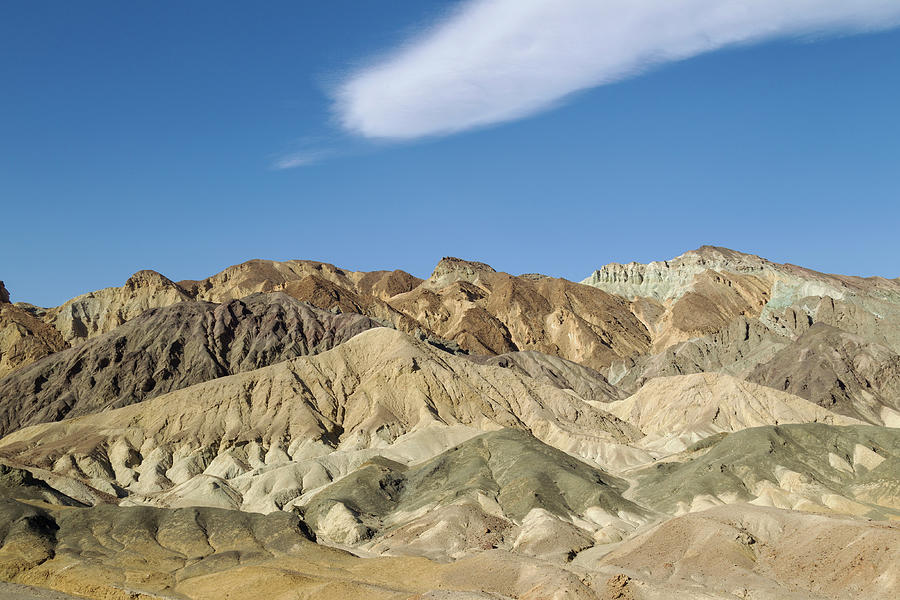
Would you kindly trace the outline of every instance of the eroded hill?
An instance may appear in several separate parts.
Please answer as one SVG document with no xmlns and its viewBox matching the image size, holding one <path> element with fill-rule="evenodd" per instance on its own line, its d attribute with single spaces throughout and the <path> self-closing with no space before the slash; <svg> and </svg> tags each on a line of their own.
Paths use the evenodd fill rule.
<svg viewBox="0 0 900 600">
<path fill-rule="evenodd" d="M 895 568 L 900 535 L 900 366 L 900 280 L 824 274 L 721 248 L 704 247 L 665 262 L 604 266 L 581 284 L 536 274 L 509 275 L 478 262 L 445 257 L 426 280 L 400 271 L 357 272 L 314 261 L 248 261 L 201 280 L 175 282 L 153 271 L 139 271 L 121 287 L 86 293 L 52 309 L 12 302 L 0 284 L 0 466 L 0 579 L 96 598 L 222 598 L 274 598 L 581 599 L 888 598 L 900 594 Z"/>
</svg>

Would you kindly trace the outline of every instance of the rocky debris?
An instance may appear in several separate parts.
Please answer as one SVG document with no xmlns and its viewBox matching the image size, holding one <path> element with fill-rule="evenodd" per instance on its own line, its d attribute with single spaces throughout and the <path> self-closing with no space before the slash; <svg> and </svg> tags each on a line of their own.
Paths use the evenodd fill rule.
<svg viewBox="0 0 900 600">
<path fill-rule="evenodd" d="M 281 361 L 329 349 L 378 324 L 367 318 L 352 314 L 340 315 L 314 308 L 282 294 L 258 294 L 219 305 L 202 302 L 185 302 L 148 311 L 112 331 L 14 372 L 0 382 L 0 432 L 6 433 L 25 426 L 115 408 L 142 401 L 201 382 L 270 365 Z"/>
<path fill-rule="evenodd" d="M 412 336 L 433 346 L 445 352 L 455 355 L 468 356 L 468 351 L 461 348 L 457 342 L 451 340 L 447 340 L 428 333 L 417 328 L 412 332 L 410 332 Z"/>
<path fill-rule="evenodd" d="M 26 586 L 18 584 L 6 583 L 0 583 L 0 600 L 80 600 L 79 598 L 53 591 L 33 586 Z"/>
<path fill-rule="evenodd" d="M 612 577 L 607 580 L 605 594 L 601 600 L 638 600 L 633 591 L 632 579 L 623 573 L 621 573 Z"/>
</svg>

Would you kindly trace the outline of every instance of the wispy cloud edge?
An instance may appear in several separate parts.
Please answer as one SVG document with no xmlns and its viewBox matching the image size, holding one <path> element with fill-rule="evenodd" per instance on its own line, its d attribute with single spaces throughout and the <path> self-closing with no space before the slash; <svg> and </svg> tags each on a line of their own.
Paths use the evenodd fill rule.
<svg viewBox="0 0 900 600">
<path fill-rule="evenodd" d="M 334 152 L 330 150 L 313 150 L 309 151 L 303 151 L 291 153 L 277 159 L 271 167 L 275 170 L 283 170 L 309 166 L 317 164 L 334 155 Z"/>
</svg>

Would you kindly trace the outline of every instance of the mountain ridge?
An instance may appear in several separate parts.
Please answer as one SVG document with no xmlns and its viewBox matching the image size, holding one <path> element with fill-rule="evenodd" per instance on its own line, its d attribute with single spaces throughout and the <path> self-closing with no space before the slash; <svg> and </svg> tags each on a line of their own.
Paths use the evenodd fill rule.
<svg viewBox="0 0 900 600">
<path fill-rule="evenodd" d="M 900 405 L 900 280 L 833 275 L 706 245 L 667 261 L 606 266 L 581 284 L 540 274 L 510 275 L 481 262 L 444 256 L 425 280 L 399 270 L 360 272 L 317 261 L 246 261 L 204 279 L 175 282 L 154 271 L 138 271 L 121 286 L 88 292 L 50 309 L 10 301 L 5 285 L 0 287 L 0 417 L 0 579 L 98 598 L 221 598 L 224 588 L 232 598 L 360 597 L 480 600 L 553 598 L 557 600 L 728 600 L 739 597 L 815 600 L 894 596 L 900 589 L 889 549 L 900 543 Z"/>
</svg>

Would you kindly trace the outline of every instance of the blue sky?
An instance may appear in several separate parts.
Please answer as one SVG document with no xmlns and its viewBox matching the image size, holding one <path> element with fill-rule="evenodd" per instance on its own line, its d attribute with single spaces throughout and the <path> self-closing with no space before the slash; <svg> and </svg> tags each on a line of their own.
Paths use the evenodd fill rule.
<svg viewBox="0 0 900 600">
<path fill-rule="evenodd" d="M 132 272 L 151 267 L 174 279 L 201 278 L 249 258 L 325 260 L 350 269 L 403 269 L 424 277 L 445 254 L 475 259 L 512 273 L 539 272 L 579 280 L 606 262 L 666 259 L 703 244 L 721 245 L 829 272 L 900 277 L 900 33 L 897 29 L 853 35 L 793 36 L 733 46 L 658 65 L 607 85 L 585 89 L 531 116 L 444 135 L 426 135 L 400 141 L 373 139 L 346 127 L 333 99 L 342 84 L 427 28 L 443 22 L 458 3 L 417 1 L 369 2 L 334 0 L 329 2 L 205 3 L 4 3 L 0 9 L 0 193 L 3 245 L 0 274 L 15 299 L 52 306 L 85 291 L 123 283 Z M 318 156 L 318 163 L 284 170 L 275 165 L 293 156 Z"/>
</svg>

